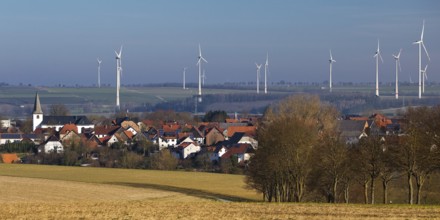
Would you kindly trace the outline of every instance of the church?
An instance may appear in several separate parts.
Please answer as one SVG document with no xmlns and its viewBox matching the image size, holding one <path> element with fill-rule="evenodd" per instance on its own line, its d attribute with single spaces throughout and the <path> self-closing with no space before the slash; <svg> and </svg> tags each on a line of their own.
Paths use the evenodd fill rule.
<svg viewBox="0 0 440 220">
<path fill-rule="evenodd" d="M 64 125 L 69 124 L 75 124 L 78 129 L 78 133 L 82 133 L 83 129 L 94 129 L 94 124 L 85 116 L 44 116 L 41 106 L 38 92 L 37 91 L 35 98 L 33 113 L 33 132 L 38 128 L 54 128 L 58 132 Z"/>
</svg>

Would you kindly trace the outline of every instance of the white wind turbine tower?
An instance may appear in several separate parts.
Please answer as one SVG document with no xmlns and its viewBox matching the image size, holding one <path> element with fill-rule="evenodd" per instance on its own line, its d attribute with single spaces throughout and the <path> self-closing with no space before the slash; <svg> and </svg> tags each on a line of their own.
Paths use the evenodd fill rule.
<svg viewBox="0 0 440 220">
<path fill-rule="evenodd" d="M 198 61 L 196 65 L 198 65 L 199 69 L 198 80 L 199 81 L 198 88 L 198 97 L 199 95 L 198 101 L 200 102 L 202 101 L 202 97 L 200 96 L 202 96 L 201 85 L 201 81 L 202 61 L 206 63 L 208 63 L 206 59 L 204 59 L 203 55 L 202 57 L 201 47 L 199 43 L 199 52 Z"/>
<path fill-rule="evenodd" d="M 98 57 L 97 59 L 98 65 L 98 88 L 100 88 L 100 74 L 102 59 L 101 61 Z"/>
<path fill-rule="evenodd" d="M 426 65 L 424 70 L 421 71 L 422 75 L 422 82 L 423 92 L 424 94 L 425 86 L 425 78 L 427 81 L 427 69 L 428 65 Z"/>
<path fill-rule="evenodd" d="M 188 68 L 184 67 L 183 70 L 183 88 L 185 91 L 186 87 L 186 69 Z"/>
<path fill-rule="evenodd" d="M 116 57 L 116 106 L 117 110 L 120 110 L 119 91 L 120 93 L 120 80 L 122 68 L 121 62 L 122 56 L 122 47 L 121 45 L 119 52 L 119 53 L 115 51 Z"/>
<path fill-rule="evenodd" d="M 398 98 L 398 77 L 399 69 L 401 72 L 400 58 L 400 54 L 401 56 L 402 49 L 400 49 L 399 53 L 396 55 L 393 54 L 393 56 L 396 62 L 396 74 L 395 91 L 395 96 L 397 100 Z"/>
<path fill-rule="evenodd" d="M 257 64 L 256 62 L 255 64 L 257 68 L 257 77 L 256 75 L 257 79 L 256 83 L 257 85 L 257 94 L 259 94 L 259 87 L 260 81 L 259 83 L 260 74 L 260 70 L 262 66 L 262 64 Z"/>
<path fill-rule="evenodd" d="M 267 78 L 268 64 L 269 66 L 268 61 L 268 52 L 267 54 L 265 66 L 265 86 L 264 91 L 266 95 L 267 93 Z"/>
<path fill-rule="evenodd" d="M 207 78 L 205 72 L 205 70 L 203 70 L 202 77 L 202 86 L 205 86 L 205 79 Z"/>
<path fill-rule="evenodd" d="M 332 63 L 336 62 L 337 61 L 333 59 L 332 54 L 330 49 L 329 69 L 330 67 L 329 74 L 329 89 L 331 93 L 332 90 Z"/>
<path fill-rule="evenodd" d="M 381 60 L 383 64 L 383 60 L 380 52 L 379 39 L 378 41 L 378 47 L 376 52 L 374 56 L 372 57 L 376 58 L 376 96 L 379 96 L 379 78 L 378 80 L 379 71 L 378 67 L 379 63 L 379 57 Z"/>
<path fill-rule="evenodd" d="M 422 71 L 421 67 L 422 63 L 421 58 L 422 54 L 421 51 L 422 45 L 423 47 L 425 52 L 428 58 L 429 61 L 430 59 L 430 58 L 427 50 L 424 44 L 423 40 L 424 32 L 424 28 L 425 20 L 423 20 L 423 24 L 422 29 L 421 36 L 420 40 L 413 43 L 414 44 L 418 44 L 419 46 L 419 100 L 421 97 L 422 91 L 422 87 L 421 83 L 422 79 Z"/>
</svg>

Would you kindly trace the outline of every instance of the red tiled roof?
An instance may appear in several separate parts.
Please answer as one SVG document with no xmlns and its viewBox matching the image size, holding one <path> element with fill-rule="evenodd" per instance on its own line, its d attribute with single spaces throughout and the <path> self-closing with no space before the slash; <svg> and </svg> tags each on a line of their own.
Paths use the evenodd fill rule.
<svg viewBox="0 0 440 220">
<path fill-rule="evenodd" d="M 248 144 L 237 144 L 239 145 L 235 145 L 228 150 L 220 157 L 225 158 L 229 158 L 233 155 L 239 154 L 243 154 L 247 152 L 248 152 L 248 150 L 252 151 L 252 145 Z"/>
<path fill-rule="evenodd" d="M 70 131 L 75 131 L 73 132 L 78 133 L 78 129 L 76 125 L 74 124 L 65 124 L 62 128 L 59 133 L 62 134 L 66 134 Z"/>
<path fill-rule="evenodd" d="M 106 135 L 111 134 L 115 131 L 121 127 L 119 126 L 95 126 L 94 132 L 95 130 L 95 135 Z"/>
<path fill-rule="evenodd" d="M 167 125 L 163 125 L 162 127 L 165 133 L 166 132 L 173 132 L 181 128 L 181 126 L 177 124 L 169 124 Z"/>
<path fill-rule="evenodd" d="M 226 123 L 237 123 L 240 121 L 237 119 L 226 119 Z"/>
<path fill-rule="evenodd" d="M 256 127 L 254 126 L 230 126 L 227 130 L 228 134 L 226 135 L 229 137 L 231 137 L 235 134 L 233 133 L 240 132 L 245 133 L 247 135 L 251 136 L 255 136 L 256 132 Z"/>
</svg>

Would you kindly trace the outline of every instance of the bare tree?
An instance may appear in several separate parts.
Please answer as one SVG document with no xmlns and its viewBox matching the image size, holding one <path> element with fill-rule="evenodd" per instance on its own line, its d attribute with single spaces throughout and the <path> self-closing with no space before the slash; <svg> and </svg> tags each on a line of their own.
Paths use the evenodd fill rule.
<svg viewBox="0 0 440 220">
<path fill-rule="evenodd" d="M 414 181 L 416 184 L 417 189 L 416 200 L 417 205 L 421 203 L 421 192 L 426 179 L 435 171 L 439 169 L 440 161 L 440 149 L 438 148 L 440 132 L 438 123 L 440 119 L 440 108 L 419 107 L 417 108 L 409 108 L 404 117 L 404 128 L 405 136 L 401 137 L 403 143 L 396 147 L 396 159 L 397 165 L 407 174 L 408 188 L 408 204 L 414 204 Z"/>
<path fill-rule="evenodd" d="M 287 202 L 291 201 L 302 202 L 306 189 L 306 182 L 312 170 L 315 160 L 313 153 L 314 149 L 320 145 L 320 142 L 327 133 L 335 128 L 336 124 L 336 111 L 332 108 L 321 103 L 318 97 L 314 96 L 294 96 L 287 99 L 277 105 L 270 108 L 266 111 L 261 127 L 259 127 L 258 132 L 259 147 L 254 156 L 251 160 L 247 177 L 247 181 L 250 186 L 262 192 L 265 200 L 270 201 L 274 201 Z"/>
<path fill-rule="evenodd" d="M 321 173 L 321 182 L 323 182 L 330 186 L 331 192 L 328 193 L 328 202 L 337 203 L 338 197 L 338 184 L 343 183 L 344 189 L 349 188 L 349 179 L 347 176 L 349 172 L 348 153 L 348 149 L 346 145 L 339 139 L 338 135 L 333 133 L 333 134 L 326 135 L 321 143 L 323 145 L 318 148 L 315 148 L 318 158 L 320 162 L 317 165 L 317 172 Z M 344 200 L 348 202 L 348 190 L 344 192 Z"/>
</svg>

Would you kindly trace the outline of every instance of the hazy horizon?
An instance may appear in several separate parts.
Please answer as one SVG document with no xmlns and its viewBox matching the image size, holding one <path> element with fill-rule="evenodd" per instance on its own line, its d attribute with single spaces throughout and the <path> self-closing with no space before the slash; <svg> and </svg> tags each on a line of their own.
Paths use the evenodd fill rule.
<svg viewBox="0 0 440 220">
<path fill-rule="evenodd" d="M 53 0 L 31 1 L 17 1 L 7 0 L 0 3 L 0 19 L 1 35 L 0 72 L 3 82 L 14 84 L 22 83 L 36 85 L 88 85 L 97 84 L 97 56 L 103 60 L 101 71 L 101 83 L 115 85 L 115 51 L 122 45 L 123 74 L 121 84 L 177 83 L 182 81 L 182 68 L 187 67 L 187 82 L 194 83 L 197 79 L 197 67 L 198 43 L 202 46 L 203 55 L 208 62 L 204 67 L 207 76 L 206 83 L 211 84 L 227 82 L 246 82 L 255 81 L 256 68 L 254 62 L 263 63 L 269 52 L 269 83 L 284 80 L 290 82 L 322 82 L 328 80 L 328 70 L 329 48 L 337 62 L 333 64 L 333 82 L 374 82 L 375 72 L 375 61 L 373 57 L 379 38 L 384 63 L 380 65 L 380 82 L 394 82 L 395 66 L 393 56 L 402 48 L 400 81 L 418 81 L 418 46 L 411 44 L 420 38 L 422 19 L 426 19 L 424 41 L 431 58 L 430 62 L 422 55 L 423 67 L 428 64 L 428 81 L 440 81 L 440 42 L 440 1 L 350 1 L 346 0 L 328 1 L 227 1 L 210 2 L 198 0 L 180 1 L 103 1 L 57 1 Z"/>
</svg>

